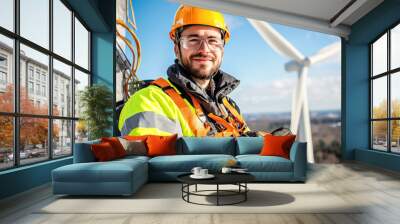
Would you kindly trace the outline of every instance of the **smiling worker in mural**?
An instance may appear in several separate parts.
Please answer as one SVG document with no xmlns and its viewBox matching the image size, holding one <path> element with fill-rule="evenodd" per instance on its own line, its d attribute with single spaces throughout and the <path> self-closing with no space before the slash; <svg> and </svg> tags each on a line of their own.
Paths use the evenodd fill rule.
<svg viewBox="0 0 400 224">
<path fill-rule="evenodd" d="M 130 97 L 122 109 L 119 122 L 119 128 L 122 135 L 170 135 L 176 133 L 180 136 L 212 136 L 219 137 L 232 136 L 255 135 L 247 126 L 240 112 L 239 108 L 228 95 L 239 85 L 240 81 L 220 69 L 224 53 L 224 46 L 229 42 L 230 34 L 222 14 L 218 12 L 190 6 L 182 5 L 177 10 L 169 36 L 174 44 L 174 50 L 176 57 L 175 63 L 169 67 L 167 71 L 168 79 L 159 78 L 152 82 L 146 87 L 138 91 Z"/>
</svg>

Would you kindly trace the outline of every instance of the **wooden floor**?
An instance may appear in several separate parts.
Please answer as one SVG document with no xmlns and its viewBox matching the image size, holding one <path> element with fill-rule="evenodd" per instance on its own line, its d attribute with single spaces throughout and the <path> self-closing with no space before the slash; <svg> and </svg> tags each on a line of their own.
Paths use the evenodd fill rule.
<svg viewBox="0 0 400 224">
<path fill-rule="evenodd" d="M 317 164 L 310 169 L 308 183 L 316 183 L 335 193 L 346 201 L 353 202 L 362 202 L 367 205 L 363 208 L 361 213 L 351 214 L 237 214 L 124 214 L 37 214 L 33 212 L 37 207 L 54 200 L 49 185 L 43 186 L 22 194 L 0 201 L 0 223 L 26 223 L 30 224 L 71 223 L 76 223 L 133 224 L 168 224 L 214 224 L 227 223 L 231 224 L 288 223 L 302 223 L 306 224 L 321 223 L 359 223 L 400 224 L 400 174 L 391 172 L 357 163 L 343 163 L 341 164 Z"/>
</svg>

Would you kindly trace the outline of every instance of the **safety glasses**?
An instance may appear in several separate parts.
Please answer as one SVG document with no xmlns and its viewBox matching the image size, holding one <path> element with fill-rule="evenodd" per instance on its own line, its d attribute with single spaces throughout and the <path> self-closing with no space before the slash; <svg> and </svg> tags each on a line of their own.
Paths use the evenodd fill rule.
<svg viewBox="0 0 400 224">
<path fill-rule="evenodd" d="M 197 50 L 202 46 L 203 42 L 207 44 L 208 48 L 211 50 L 219 50 L 223 49 L 224 45 L 224 41 L 222 39 L 214 37 L 201 38 L 199 37 L 181 37 L 180 39 L 181 45 L 183 48 L 188 49 Z"/>
</svg>

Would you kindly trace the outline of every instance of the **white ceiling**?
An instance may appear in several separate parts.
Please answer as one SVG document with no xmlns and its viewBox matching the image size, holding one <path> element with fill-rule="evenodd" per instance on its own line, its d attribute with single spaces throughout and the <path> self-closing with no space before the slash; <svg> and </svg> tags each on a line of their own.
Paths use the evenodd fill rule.
<svg viewBox="0 0 400 224">
<path fill-rule="evenodd" d="M 242 16 L 255 19 L 311 30 L 343 37 L 347 37 L 351 31 L 350 26 L 374 8 L 380 4 L 384 0 L 250 0 L 171 0 L 182 3 L 217 10 L 225 13 Z"/>
</svg>

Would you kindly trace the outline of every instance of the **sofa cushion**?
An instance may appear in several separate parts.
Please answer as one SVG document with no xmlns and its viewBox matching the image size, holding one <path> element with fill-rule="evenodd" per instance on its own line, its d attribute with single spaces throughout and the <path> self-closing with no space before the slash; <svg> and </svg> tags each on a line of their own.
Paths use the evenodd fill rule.
<svg viewBox="0 0 400 224">
<path fill-rule="evenodd" d="M 149 136 L 146 138 L 146 142 L 148 150 L 148 156 L 155 157 L 153 156 L 171 155 L 175 155 L 176 153 L 176 148 L 177 134 L 173 134 L 175 135 L 167 136 L 157 136 L 153 135 Z"/>
<path fill-rule="evenodd" d="M 99 144 L 101 141 L 98 139 L 96 140 L 84 142 L 75 143 L 74 151 L 73 156 L 73 162 L 76 163 L 92 162 L 96 161 L 96 157 L 95 159 L 93 152 L 91 150 L 91 145 L 94 144 Z"/>
<path fill-rule="evenodd" d="M 147 150 L 145 142 L 141 140 L 128 140 L 120 137 L 118 138 L 126 153 L 126 155 L 139 155 L 143 156 L 147 155 Z"/>
<path fill-rule="evenodd" d="M 119 158 L 117 155 L 115 150 L 114 150 L 112 145 L 108 142 L 104 142 L 97 144 L 93 144 L 91 145 L 91 149 L 96 159 L 96 161 L 100 161 L 100 162 L 113 160 Z"/>
<path fill-rule="evenodd" d="M 241 168 L 247 168 L 249 172 L 292 172 L 293 170 L 293 164 L 291 160 L 286 159 L 282 157 L 274 156 L 270 156 L 250 155 L 239 155 L 235 157 L 238 161 Z"/>
<path fill-rule="evenodd" d="M 191 172 L 192 167 L 202 167 L 208 169 L 212 172 L 216 172 L 220 170 L 227 162 L 227 161 L 231 159 L 236 159 L 230 155 L 221 155 L 209 154 L 207 155 L 184 155 L 164 156 L 154 157 L 149 160 L 149 169 L 151 172 L 158 171 L 168 172 L 172 171 L 177 172 Z"/>
<path fill-rule="evenodd" d="M 113 162 L 117 162 L 128 163 L 128 164 L 132 163 L 136 163 L 135 161 L 149 162 L 147 161 L 151 158 L 146 156 L 145 156 L 129 155 L 131 156 L 126 156 L 126 157 L 111 161 Z"/>
<path fill-rule="evenodd" d="M 236 151 L 236 155 L 253 154 L 259 154 L 263 146 L 264 140 L 264 138 L 262 137 L 237 137 Z"/>
<path fill-rule="evenodd" d="M 276 136 L 270 134 L 266 134 L 264 137 L 264 144 L 262 149 L 261 150 L 260 155 L 265 156 L 278 156 L 283 157 L 287 159 L 290 159 L 289 155 L 290 153 L 290 149 L 294 141 L 295 141 L 296 135 Z"/>
<path fill-rule="evenodd" d="M 183 137 L 178 140 L 177 149 L 177 154 L 191 155 L 208 154 L 219 154 L 234 155 L 235 151 L 235 139 L 231 137 L 223 137 L 219 138 L 213 137 Z"/>
<path fill-rule="evenodd" d="M 105 142 L 109 143 L 112 147 L 114 151 L 117 158 L 121 158 L 126 156 L 127 154 L 123 146 L 119 140 L 118 137 L 105 137 L 101 138 L 102 143 Z"/>
<path fill-rule="evenodd" d="M 52 177 L 53 193 L 56 194 L 83 195 L 129 195 L 135 192 L 144 184 L 148 181 L 148 166 L 147 162 L 148 158 L 143 156 L 132 156 L 121 159 L 105 162 L 76 163 L 60 167 L 52 171 Z"/>
<path fill-rule="evenodd" d="M 80 163 L 67 165 L 53 170 L 53 181 L 64 182 L 127 182 L 132 181 L 132 174 L 134 170 L 141 166 L 145 166 L 147 164 L 145 162 L 137 160 L 133 160 L 129 163 L 119 162 L 106 162 L 84 163 Z"/>
</svg>

